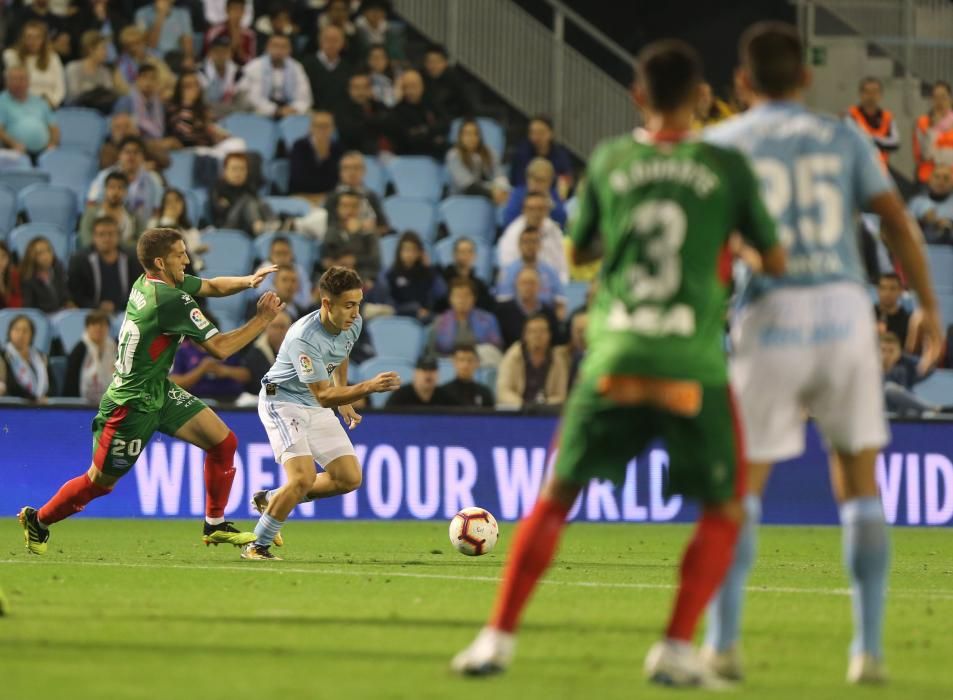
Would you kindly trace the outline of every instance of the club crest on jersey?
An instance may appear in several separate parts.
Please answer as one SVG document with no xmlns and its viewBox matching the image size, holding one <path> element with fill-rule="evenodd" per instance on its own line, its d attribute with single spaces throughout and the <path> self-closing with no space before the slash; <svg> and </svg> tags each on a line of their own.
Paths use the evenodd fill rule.
<svg viewBox="0 0 953 700">
<path fill-rule="evenodd" d="M 193 303 L 194 301 L 193 297 L 187 293 L 183 293 L 181 296 L 183 303 L 187 305 Z"/>
<path fill-rule="evenodd" d="M 199 308 L 193 308 L 190 312 L 189 316 L 194 325 L 201 331 L 210 325 L 210 323 Z"/>
<path fill-rule="evenodd" d="M 299 356 L 299 363 L 301 370 L 302 374 L 309 375 L 314 374 L 314 367 L 312 361 L 310 357 L 304 354 Z"/>
</svg>

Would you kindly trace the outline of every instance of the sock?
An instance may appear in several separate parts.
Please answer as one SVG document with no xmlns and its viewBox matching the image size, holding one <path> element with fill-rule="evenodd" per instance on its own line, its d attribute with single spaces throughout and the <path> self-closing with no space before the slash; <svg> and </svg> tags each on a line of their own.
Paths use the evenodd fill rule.
<svg viewBox="0 0 953 700">
<path fill-rule="evenodd" d="M 706 512 L 699 520 L 697 528 L 684 553 L 680 569 L 680 584 L 671 618 L 666 633 L 667 639 L 691 642 L 699 618 L 712 596 L 721 584 L 733 558 L 735 545 L 739 533 L 740 525 L 726 517 Z"/>
<path fill-rule="evenodd" d="M 87 475 L 83 474 L 63 484 L 54 496 L 43 506 L 39 510 L 37 516 L 41 526 L 47 527 L 80 512 L 92 500 L 109 493 L 111 489 L 94 484 Z"/>
<path fill-rule="evenodd" d="M 218 525 L 224 523 L 225 521 L 224 517 L 206 517 L 205 519 L 208 524 L 212 526 Z"/>
<path fill-rule="evenodd" d="M 233 466 L 234 456 L 238 446 L 238 439 L 231 430 L 224 440 L 207 452 L 204 464 L 204 474 L 206 490 L 206 519 L 223 518 L 235 474 L 235 470 Z M 210 519 L 210 524 L 214 524 Z"/>
<path fill-rule="evenodd" d="M 845 566 L 851 579 L 853 617 L 855 633 L 851 648 L 851 654 L 866 653 L 879 659 L 883 658 L 882 633 L 889 554 L 889 537 L 881 503 L 879 497 L 863 497 L 847 501 L 840 506 L 840 516 L 843 528 L 843 554 Z"/>
<path fill-rule="evenodd" d="M 266 513 L 261 515 L 254 531 L 256 536 L 255 544 L 263 546 L 270 546 L 283 525 L 283 521 L 279 521 Z"/>
<path fill-rule="evenodd" d="M 755 559 L 757 530 L 761 517 L 761 498 L 755 494 L 748 494 L 743 501 L 746 519 L 741 528 L 732 563 L 719 591 L 715 595 L 708 609 L 708 626 L 706 632 L 705 644 L 720 652 L 729 651 L 736 643 L 739 636 L 745 584 Z"/>
<path fill-rule="evenodd" d="M 550 565 L 570 508 L 558 502 L 539 499 L 530 515 L 521 522 L 515 534 L 512 547 L 505 567 L 504 576 L 490 622 L 491 627 L 510 633 L 515 632 L 521 614 L 540 577 Z"/>
</svg>

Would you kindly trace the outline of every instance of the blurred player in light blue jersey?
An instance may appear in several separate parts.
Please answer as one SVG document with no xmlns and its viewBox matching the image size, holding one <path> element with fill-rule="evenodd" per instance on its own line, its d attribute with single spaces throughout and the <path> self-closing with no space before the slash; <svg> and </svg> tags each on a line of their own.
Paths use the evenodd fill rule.
<svg viewBox="0 0 953 700">
<path fill-rule="evenodd" d="M 843 527 L 843 549 L 853 597 L 854 634 L 847 677 L 850 682 L 883 682 L 882 624 L 889 553 L 888 536 L 875 475 L 876 455 L 889 439 L 884 410 L 876 332 L 855 237 L 857 212 L 870 210 L 881 216 L 888 246 L 900 262 L 918 296 L 926 321 L 925 360 L 935 360 L 939 353 L 940 321 L 921 245 L 921 235 L 905 214 L 904 206 L 884 174 L 873 145 L 850 124 L 808 111 L 799 101 L 809 79 L 796 29 L 786 24 L 764 23 L 752 26 L 741 39 L 738 83 L 750 96 L 751 110 L 704 132 L 710 142 L 738 147 L 751 158 L 769 211 L 775 219 L 788 256 L 787 274 L 778 279 L 755 274 L 741 293 L 742 305 L 733 323 L 732 383 L 740 401 L 749 458 L 749 492 L 745 504 L 747 514 L 732 568 L 710 610 L 705 652 L 710 668 L 726 678 L 742 677 L 737 645 L 744 584 L 755 557 L 755 529 L 760 518 L 761 497 L 773 463 L 800 456 L 805 446 L 805 415 L 812 416 L 832 451 L 831 472 Z"/>
<path fill-rule="evenodd" d="M 297 503 L 344 494 L 357 488 L 361 482 L 361 468 L 350 440 L 332 409 L 336 407 L 351 430 L 362 420 L 350 404 L 372 393 L 392 391 L 400 386 L 400 379 L 395 372 L 384 372 L 370 380 L 351 386 L 347 384 L 348 356 L 363 329 L 359 309 L 363 297 L 361 278 L 353 270 L 333 266 L 318 280 L 322 307 L 293 323 L 282 343 L 273 365 L 263 378 L 259 402 L 259 415 L 267 433 L 276 458 L 286 472 L 289 481 L 276 490 L 253 494 L 252 505 L 262 514 L 255 531 L 256 539 L 242 549 L 242 558 L 257 560 L 279 559 L 270 550 L 271 543 L 280 544 L 280 528 Z M 315 461 L 323 467 L 323 473 L 316 473 Z"/>
</svg>

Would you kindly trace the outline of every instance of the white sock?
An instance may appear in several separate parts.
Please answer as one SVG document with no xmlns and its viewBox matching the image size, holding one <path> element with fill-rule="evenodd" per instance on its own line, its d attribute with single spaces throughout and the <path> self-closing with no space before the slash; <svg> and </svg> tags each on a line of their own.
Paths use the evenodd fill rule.
<svg viewBox="0 0 953 700">
<path fill-rule="evenodd" d="M 208 524 L 213 526 L 224 523 L 225 521 L 224 517 L 218 517 L 214 518 L 205 516 L 207 517 L 205 519 Z"/>
</svg>

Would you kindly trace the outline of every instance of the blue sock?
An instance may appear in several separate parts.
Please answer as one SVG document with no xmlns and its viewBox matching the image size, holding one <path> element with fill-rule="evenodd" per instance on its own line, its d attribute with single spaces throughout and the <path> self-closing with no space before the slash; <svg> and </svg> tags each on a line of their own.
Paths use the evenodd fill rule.
<svg viewBox="0 0 953 700">
<path fill-rule="evenodd" d="M 284 523 L 276 519 L 266 513 L 261 515 L 254 531 L 256 536 L 255 544 L 263 546 L 270 546 Z"/>
<path fill-rule="evenodd" d="M 883 656 L 882 633 L 889 554 L 889 541 L 886 524 L 881 503 L 879 497 L 864 497 L 850 500 L 841 505 L 840 514 L 843 530 L 843 552 L 844 562 L 851 581 L 854 633 L 850 654 L 867 653 L 881 660 Z"/>
<path fill-rule="evenodd" d="M 720 590 L 714 596 L 708 608 L 708 622 L 704 643 L 719 652 L 728 651 L 737 641 L 739 636 L 745 584 L 754 562 L 756 550 L 756 533 L 761 517 L 761 498 L 755 494 L 748 494 L 743 501 L 745 521 L 740 531 L 733 562 L 723 582 Z"/>
</svg>

